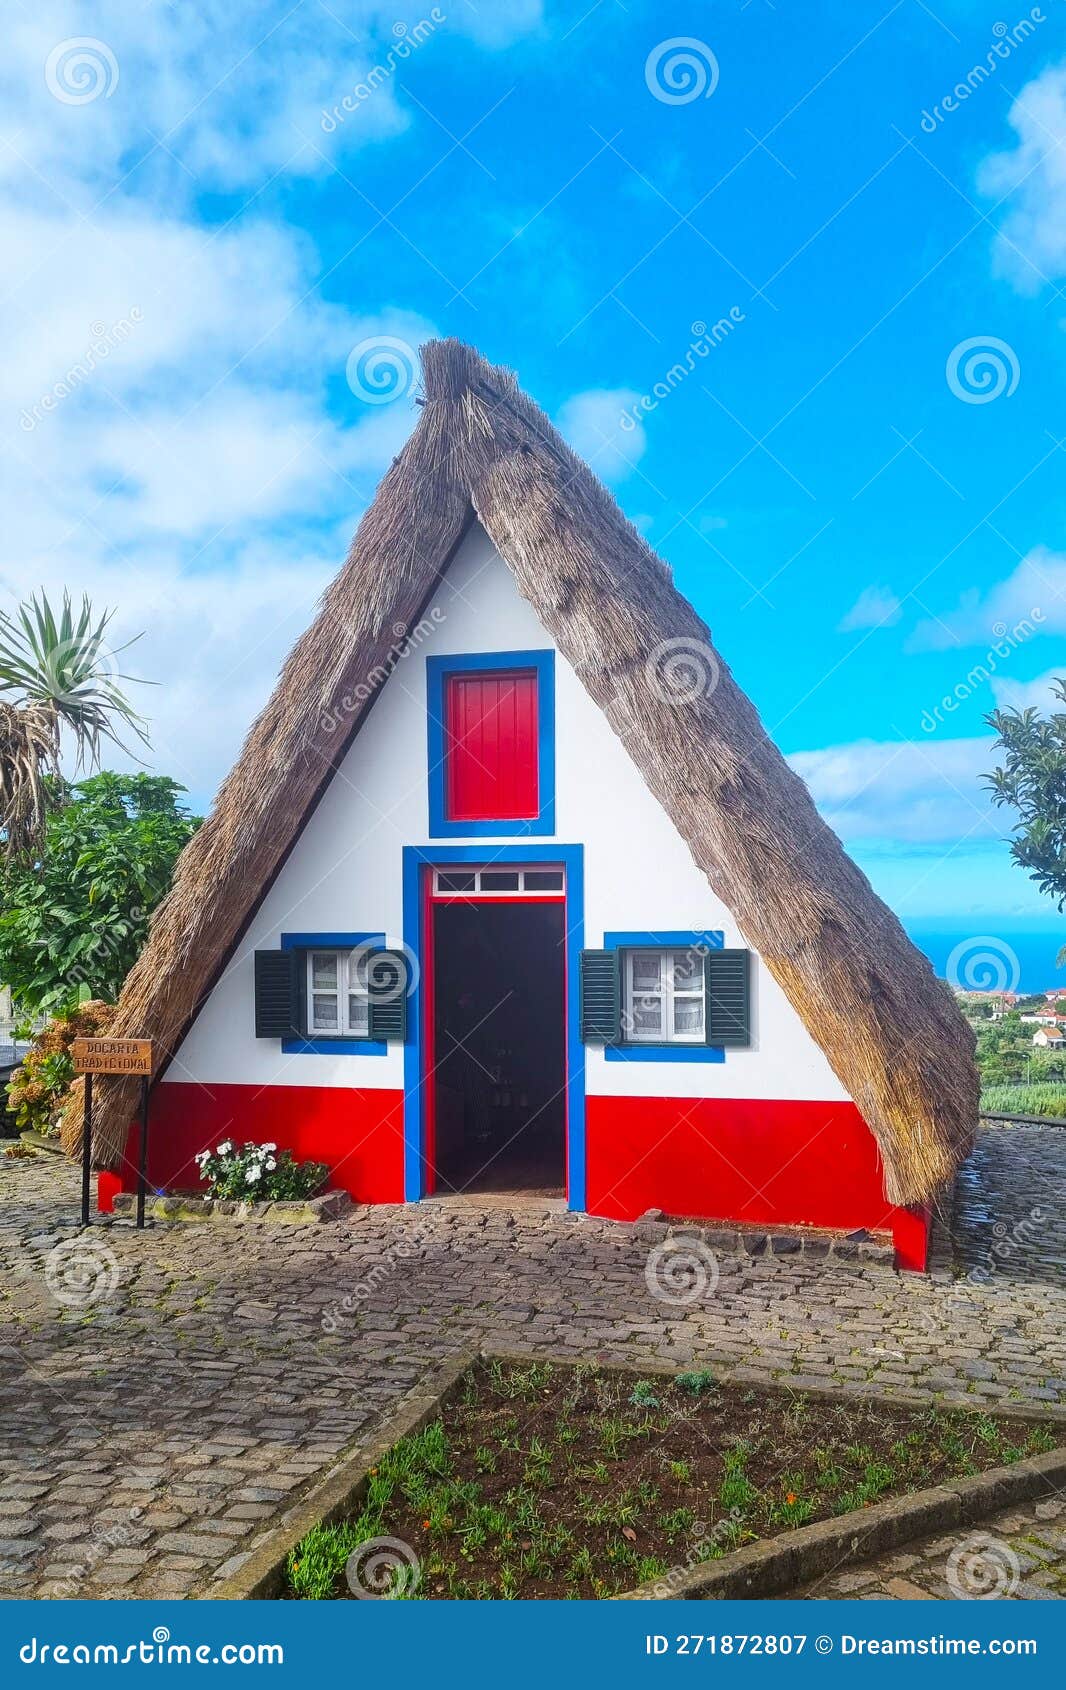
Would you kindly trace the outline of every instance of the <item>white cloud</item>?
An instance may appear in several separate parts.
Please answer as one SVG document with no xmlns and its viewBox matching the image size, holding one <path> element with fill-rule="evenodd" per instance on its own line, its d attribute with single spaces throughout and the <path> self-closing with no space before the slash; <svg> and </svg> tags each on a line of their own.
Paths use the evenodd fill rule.
<svg viewBox="0 0 1066 1690">
<path fill-rule="evenodd" d="M 1010 108 L 1009 121 L 1018 136 L 1014 149 L 986 158 L 977 178 L 980 191 L 996 200 L 1008 200 L 995 250 L 997 269 L 1012 280 L 1020 292 L 1035 293 L 1046 279 L 1066 275 L 1066 126 L 1066 64 L 1050 68 L 1024 86 Z"/>
<path fill-rule="evenodd" d="M 340 9 L 272 0 L 250 7 L 227 0 L 197 0 L 196 5 L 129 4 L 127 0 L 98 0 L 90 20 L 73 0 L 40 0 L 6 18 L 4 57 L 0 70 L 0 174 L 25 183 L 27 165 L 38 173 L 31 190 L 39 200 L 46 184 L 54 184 L 57 205 L 72 197 L 84 208 L 136 168 L 139 192 L 145 171 L 185 201 L 204 187 L 258 186 L 276 170 L 295 175 L 318 174 L 359 147 L 394 134 L 412 122 L 402 85 L 408 60 L 442 50 L 442 39 L 470 36 L 485 50 L 501 49 L 541 26 L 542 0 L 479 0 L 479 5 L 448 8 L 437 25 L 430 8 L 399 21 L 393 0 L 350 0 Z M 78 86 L 61 64 L 48 85 L 44 69 L 58 43 L 87 38 L 103 45 L 87 51 L 87 74 L 99 73 L 101 94 L 87 103 L 66 103 L 53 90 Z M 330 133 L 322 118 L 367 81 L 377 66 L 370 90 Z"/>
<path fill-rule="evenodd" d="M 1053 692 L 1053 684 L 1066 678 L 1066 659 L 1056 668 L 1041 676 L 1028 681 L 1019 681 L 1006 676 L 996 676 L 991 683 L 997 707 L 1022 710 L 1035 707 L 1042 715 L 1050 712 L 1061 713 L 1065 707 L 1061 698 Z"/>
<path fill-rule="evenodd" d="M 983 593 L 974 587 L 962 594 L 955 608 L 918 623 L 908 643 L 909 650 L 938 650 L 960 645 L 984 645 L 992 649 L 997 641 L 1019 644 L 1037 634 L 1066 632 L 1066 555 L 1041 546 L 1034 548 L 1007 578 Z"/>
<path fill-rule="evenodd" d="M 1005 830 L 990 804 L 980 780 L 995 764 L 992 738 L 942 739 L 933 736 L 927 741 L 882 742 L 863 740 L 790 755 L 788 761 L 809 787 L 821 813 L 843 840 L 888 839 L 898 842 L 953 844 L 965 836 L 978 838 L 1001 835 Z"/>
<path fill-rule="evenodd" d="M 838 631 L 849 631 L 892 626 L 898 622 L 902 614 L 902 602 L 888 587 L 872 585 L 864 589 L 855 603 L 838 624 Z"/>
<path fill-rule="evenodd" d="M 630 389 L 593 389 L 576 394 L 564 403 L 558 414 L 557 425 L 574 450 L 586 460 L 601 479 L 608 482 L 620 481 L 630 474 L 647 449 L 644 425 L 634 417 L 631 409 L 640 396 Z M 623 427 L 623 413 L 629 426 Z"/>
</svg>

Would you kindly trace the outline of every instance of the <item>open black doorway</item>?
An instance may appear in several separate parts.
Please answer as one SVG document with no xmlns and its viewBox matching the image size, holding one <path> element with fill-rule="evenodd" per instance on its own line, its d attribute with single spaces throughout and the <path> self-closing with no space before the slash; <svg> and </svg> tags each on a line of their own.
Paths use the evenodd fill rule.
<svg viewBox="0 0 1066 1690">
<path fill-rule="evenodd" d="M 434 907 L 434 1104 L 436 1193 L 510 1192 L 561 1197 L 565 1186 L 565 1010 L 563 901 L 510 902 L 496 901 L 438 903 Z"/>
</svg>

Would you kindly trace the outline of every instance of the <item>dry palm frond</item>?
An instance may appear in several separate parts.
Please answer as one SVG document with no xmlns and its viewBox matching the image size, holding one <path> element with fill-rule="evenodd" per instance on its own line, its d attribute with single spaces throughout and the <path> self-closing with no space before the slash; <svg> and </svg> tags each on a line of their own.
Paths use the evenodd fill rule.
<svg viewBox="0 0 1066 1690">
<path fill-rule="evenodd" d="M 153 1039 L 164 1069 L 241 938 L 365 717 L 388 664 L 395 625 L 413 626 L 424 612 L 473 516 L 477 517 L 570 667 L 598 704 L 709 882 L 828 1060 L 881 1147 L 888 1199 L 899 1204 L 925 1201 L 947 1182 L 972 1141 L 979 1101 L 973 1035 L 948 992 L 819 815 L 806 787 L 767 737 L 756 711 L 713 648 L 706 625 L 605 489 L 506 371 L 494 369 L 469 348 L 448 340 L 423 348 L 426 401 L 414 435 L 387 473 L 313 625 L 298 641 L 207 821 L 179 858 L 172 888 L 153 916 L 149 941 L 123 987 L 112 1033 Z M 122 1157 L 134 1101 L 128 1083 L 101 1083 L 96 1134 L 104 1162 Z M 657 680 L 656 659 L 678 650 L 691 650 L 716 683 L 672 698 Z"/>
<path fill-rule="evenodd" d="M 49 802 L 47 776 L 58 773 L 59 735 L 57 716 L 47 706 L 32 704 L 18 706 L 0 701 L 0 825 L 3 835 L 3 853 L 9 859 L 27 855 L 36 848 L 43 834 Z"/>
</svg>

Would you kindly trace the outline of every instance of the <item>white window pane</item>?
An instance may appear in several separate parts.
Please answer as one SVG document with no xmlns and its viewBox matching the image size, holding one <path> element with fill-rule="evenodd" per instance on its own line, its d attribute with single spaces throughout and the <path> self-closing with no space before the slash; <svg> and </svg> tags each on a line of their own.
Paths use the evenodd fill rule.
<svg viewBox="0 0 1066 1690">
<path fill-rule="evenodd" d="M 348 985 L 350 991 L 366 992 L 367 988 L 370 954 L 365 948 L 350 953 L 348 961 Z"/>
<path fill-rule="evenodd" d="M 635 993 L 659 990 L 661 981 L 662 952 L 634 952 L 631 960 L 633 989 Z"/>
<path fill-rule="evenodd" d="M 313 953 L 312 962 L 312 988 L 316 991 L 336 990 L 338 958 L 336 953 Z"/>
<path fill-rule="evenodd" d="M 654 999 L 635 998 L 633 1003 L 632 1014 L 632 1028 L 634 1036 L 645 1036 L 662 1033 L 663 1026 L 662 1003 Z"/>
<path fill-rule="evenodd" d="M 693 1036 L 704 1032 L 704 1005 L 701 997 L 676 997 L 674 1001 L 674 1029 L 677 1034 Z"/>
<path fill-rule="evenodd" d="M 338 1031 L 338 1004 L 335 996 L 315 993 L 312 1000 L 312 1021 L 313 1031 Z"/>
<path fill-rule="evenodd" d="M 702 984 L 703 958 L 694 951 L 672 952 L 673 964 L 673 978 L 675 989 L 679 991 L 690 990 Z"/>
<path fill-rule="evenodd" d="M 367 1033 L 369 1024 L 369 1007 L 367 998 L 350 992 L 348 999 L 349 1029 L 354 1033 L 362 1035 Z"/>
</svg>

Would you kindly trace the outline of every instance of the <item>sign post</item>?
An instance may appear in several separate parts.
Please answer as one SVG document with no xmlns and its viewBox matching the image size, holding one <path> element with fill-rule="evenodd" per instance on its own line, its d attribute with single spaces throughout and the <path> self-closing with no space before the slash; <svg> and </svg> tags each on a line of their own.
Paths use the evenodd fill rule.
<svg viewBox="0 0 1066 1690">
<path fill-rule="evenodd" d="M 146 1185 L 148 1131 L 149 1090 L 152 1067 L 152 1041 L 146 1040 L 98 1037 L 77 1039 L 73 1042 L 72 1055 L 76 1072 L 85 1076 L 82 1152 L 82 1224 L 88 1226 L 91 1176 L 93 1075 L 140 1076 L 140 1137 L 138 1171 L 136 1226 L 143 1229 Z"/>
</svg>

